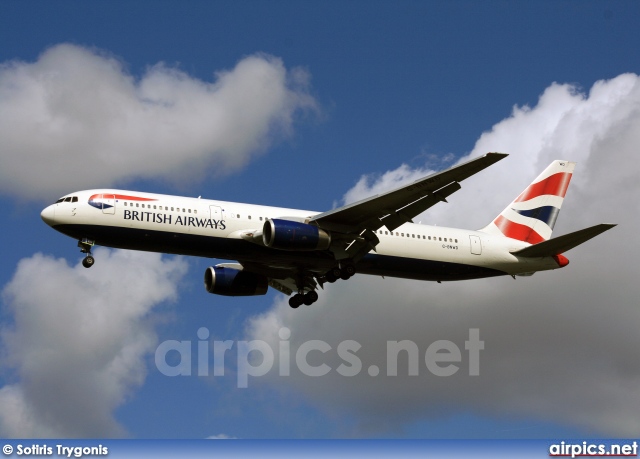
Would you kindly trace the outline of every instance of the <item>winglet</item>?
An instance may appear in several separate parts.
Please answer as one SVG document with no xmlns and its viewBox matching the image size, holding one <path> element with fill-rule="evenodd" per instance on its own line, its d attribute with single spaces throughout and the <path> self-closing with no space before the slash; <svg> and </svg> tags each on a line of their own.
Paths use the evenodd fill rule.
<svg viewBox="0 0 640 459">
<path fill-rule="evenodd" d="M 539 243 L 510 253 L 514 255 L 522 257 L 538 257 L 557 256 L 581 244 L 606 231 L 616 226 L 616 224 L 600 224 Z"/>
</svg>

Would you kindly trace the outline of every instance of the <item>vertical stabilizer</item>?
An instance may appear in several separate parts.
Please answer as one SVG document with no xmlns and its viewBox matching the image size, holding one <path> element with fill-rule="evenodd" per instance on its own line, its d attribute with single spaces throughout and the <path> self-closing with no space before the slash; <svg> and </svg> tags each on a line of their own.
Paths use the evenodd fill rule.
<svg viewBox="0 0 640 459">
<path fill-rule="evenodd" d="M 562 160 L 556 160 L 549 165 L 523 192 L 488 225 L 480 230 L 487 233 L 503 235 L 510 238 L 534 244 L 547 240 L 551 237 L 552 231 L 562 205 L 576 163 Z"/>
</svg>

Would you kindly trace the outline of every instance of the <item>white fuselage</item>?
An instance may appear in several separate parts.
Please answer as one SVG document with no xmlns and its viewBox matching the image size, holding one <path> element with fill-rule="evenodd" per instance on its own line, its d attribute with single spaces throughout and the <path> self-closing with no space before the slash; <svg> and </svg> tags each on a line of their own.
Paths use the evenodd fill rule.
<svg viewBox="0 0 640 459">
<path fill-rule="evenodd" d="M 319 272 L 331 268 L 336 260 L 327 253 L 304 252 L 272 249 L 249 242 L 240 236 L 248 232 L 261 230 L 267 219 L 294 217 L 304 219 L 314 216 L 319 212 L 111 189 L 97 189 L 73 193 L 42 211 L 42 218 L 48 224 L 64 234 L 77 239 L 89 238 L 97 244 L 112 247 L 243 261 L 267 263 L 271 266 L 294 266 Z M 560 267 L 553 257 L 527 258 L 518 257 L 510 253 L 531 244 L 505 237 L 477 231 L 407 223 L 392 231 L 383 228 L 375 231 L 380 243 L 358 263 L 358 273 L 426 280 L 457 280 L 504 275 L 524 274 Z"/>
</svg>

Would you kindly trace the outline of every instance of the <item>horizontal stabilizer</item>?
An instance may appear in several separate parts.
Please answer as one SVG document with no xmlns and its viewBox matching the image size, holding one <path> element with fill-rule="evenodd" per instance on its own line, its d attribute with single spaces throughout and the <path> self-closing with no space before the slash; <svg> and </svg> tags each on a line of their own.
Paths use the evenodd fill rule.
<svg viewBox="0 0 640 459">
<path fill-rule="evenodd" d="M 616 224 L 600 224 L 542 242 L 510 253 L 514 255 L 522 257 L 545 257 L 558 255 L 563 253 L 616 226 Z"/>
</svg>

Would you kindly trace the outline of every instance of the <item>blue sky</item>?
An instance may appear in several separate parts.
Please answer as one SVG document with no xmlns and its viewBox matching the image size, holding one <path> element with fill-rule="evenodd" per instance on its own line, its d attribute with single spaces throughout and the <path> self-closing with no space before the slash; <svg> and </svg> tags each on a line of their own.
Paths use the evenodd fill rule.
<svg viewBox="0 0 640 459">
<path fill-rule="evenodd" d="M 371 186 L 386 173 L 403 165 L 416 172 L 441 168 L 474 151 L 482 134 L 514 115 L 514 107 L 542 110 L 541 94 L 554 98 L 553 82 L 572 85 L 556 97 L 588 94 L 596 82 L 640 71 L 638 56 L 640 8 L 637 2 L 257 2 L 140 2 L 0 2 L 0 61 L 4 73 L 13 63 L 34 63 L 47 50 L 62 43 L 119 60 L 124 74 L 138 81 L 159 61 L 198 82 L 213 83 L 217 72 L 229 71 L 247 57 L 268 55 L 279 59 L 290 77 L 300 71 L 309 79 L 301 91 L 314 101 L 313 108 L 295 107 L 291 124 L 264 135 L 264 147 L 248 149 L 245 165 L 231 170 L 209 163 L 204 174 L 182 170 L 179 179 L 166 172 L 141 178 L 102 179 L 91 146 L 86 151 L 86 161 L 71 174 L 63 170 L 52 170 L 68 188 L 61 194 L 79 189 L 77 175 L 101 177 L 92 187 L 120 186 L 129 189 L 323 211 L 341 203 L 345 194 L 366 174 Z M 606 423 L 580 423 L 571 417 L 559 418 L 542 409 L 510 409 L 509 401 L 496 401 L 494 407 L 445 399 L 442 406 L 430 405 L 422 411 L 395 411 L 385 419 L 363 401 L 354 406 L 326 401 L 328 395 L 275 379 L 238 390 L 233 375 L 214 378 L 166 377 L 155 368 L 153 352 L 143 352 L 136 364 L 137 382 L 128 384 L 103 413 L 118 429 L 92 432 L 94 436 L 119 434 L 136 438 L 202 438 L 218 434 L 237 438 L 442 437 L 485 438 L 583 436 L 622 433 Z M 270 292 L 266 297 L 229 298 L 207 295 L 200 280 L 206 267 L 216 262 L 194 258 L 175 261 L 170 256 L 161 263 L 176 263 L 174 274 L 166 274 L 176 285 L 176 292 L 167 292 L 141 319 L 157 340 L 197 340 L 196 331 L 205 326 L 213 338 L 235 340 L 258 336 L 250 328 L 263 314 L 282 318 L 293 332 L 308 330 L 278 316 L 282 294 Z M 67 260 L 70 269 L 81 260 L 75 242 L 51 230 L 40 219 L 39 210 L 59 197 L 57 192 L 33 194 L 21 191 L 43 178 L 26 173 L 15 188 L 1 187 L 3 243 L 0 283 L 3 287 L 2 333 L 22 326 L 15 309 L 18 303 L 6 287 L 16 279 L 19 261 L 40 253 Z M 468 227 L 489 219 L 536 175 L 527 169 L 505 197 L 481 197 Z M 4 349 L 0 385 L 16 387 L 25 383 L 19 356 Z M 21 160 L 18 153 L 0 140 L 0 168 Z M 448 215 L 451 220 L 465 222 L 464 202 L 432 215 Z M 422 284 L 417 294 L 437 304 L 440 293 Z M 538 289 L 548 289 L 554 275 L 542 272 L 533 281 Z M 553 399 L 533 390 L 531 406 Z M 472 304 L 478 297 L 471 291 L 459 301 Z M 12 87 L 4 85 L 0 103 L 6 103 Z M 346 300 L 342 310 L 347 323 L 353 316 Z M 591 223 L 618 216 L 604 211 Z M 438 398 L 438 392 L 425 385 L 425 396 Z M 108 293 L 99 290 L 105 308 L 110 308 Z M 71 429 L 58 434 L 82 435 L 86 432 Z M 565 232 L 579 228 L 566 219 Z M 82 380 L 82 364 L 73 366 Z M 8 121 L 11 114 L 3 113 L 0 124 Z M 411 320 L 411 311 L 397 312 Z M 402 391 L 402 385 L 385 390 Z"/>
</svg>

